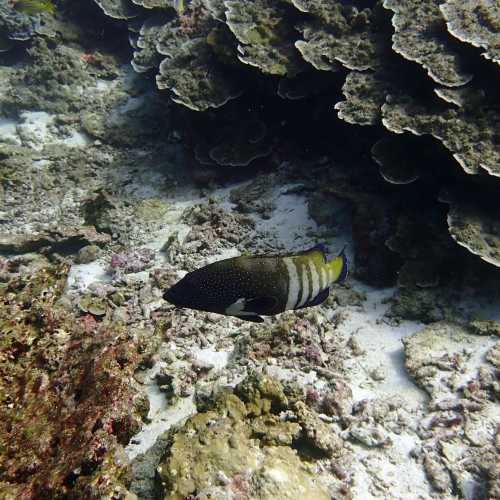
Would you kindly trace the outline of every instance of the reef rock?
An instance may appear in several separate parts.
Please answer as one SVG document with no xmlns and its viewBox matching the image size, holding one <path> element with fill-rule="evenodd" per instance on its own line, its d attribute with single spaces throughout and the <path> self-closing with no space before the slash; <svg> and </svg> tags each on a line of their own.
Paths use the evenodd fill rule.
<svg viewBox="0 0 500 500">
<path fill-rule="evenodd" d="M 312 417 L 299 401 L 295 404 L 287 398 L 280 383 L 266 377 L 250 376 L 237 387 L 234 393 L 224 392 L 218 398 L 214 407 L 189 419 L 183 427 L 171 433 L 171 445 L 167 456 L 158 468 L 164 490 L 164 498 L 185 498 L 193 494 L 203 497 L 242 497 L 250 499 L 293 498 L 301 497 L 322 499 L 330 498 L 324 478 L 314 470 L 313 465 L 303 459 L 297 447 L 303 437 L 310 436 L 316 427 L 321 444 L 333 432 L 329 429 L 318 429 L 315 423 L 318 416 Z M 297 410 L 298 422 L 280 418 L 281 411 L 293 412 Z"/>
<path fill-rule="evenodd" d="M 4 40 L 0 47 L 0 52 L 7 50 L 14 44 L 7 42 L 29 40 L 35 33 L 40 24 L 39 16 L 29 16 L 17 11 L 7 2 L 3 2 L 0 5 L 0 40 Z"/>
<path fill-rule="evenodd" d="M 497 382 L 498 370 L 497 357 L 498 343 L 472 334 L 466 327 L 450 322 L 438 322 L 432 324 L 408 338 L 404 339 L 406 366 L 411 376 L 431 396 L 428 413 L 420 423 L 418 432 L 423 442 L 419 453 L 426 474 L 434 489 L 440 493 L 451 494 L 455 484 L 465 497 L 474 493 L 480 497 L 493 498 L 498 490 L 498 478 L 496 466 L 498 462 L 497 434 L 498 416 Z"/>
</svg>

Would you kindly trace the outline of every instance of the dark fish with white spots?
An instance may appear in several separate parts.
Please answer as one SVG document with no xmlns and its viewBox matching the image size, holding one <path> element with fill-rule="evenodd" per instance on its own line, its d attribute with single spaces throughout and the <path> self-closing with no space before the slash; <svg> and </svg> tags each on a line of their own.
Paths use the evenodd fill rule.
<svg viewBox="0 0 500 500">
<path fill-rule="evenodd" d="M 344 283 L 348 273 L 348 260 L 343 250 L 335 259 L 327 260 L 325 246 L 319 245 L 301 253 L 281 256 L 242 256 L 218 261 L 190 273 L 164 293 L 164 299 L 177 306 L 233 316 L 249 321 L 263 322 L 261 315 L 275 315 L 286 311 L 319 305 L 327 299 L 332 283 Z"/>
</svg>

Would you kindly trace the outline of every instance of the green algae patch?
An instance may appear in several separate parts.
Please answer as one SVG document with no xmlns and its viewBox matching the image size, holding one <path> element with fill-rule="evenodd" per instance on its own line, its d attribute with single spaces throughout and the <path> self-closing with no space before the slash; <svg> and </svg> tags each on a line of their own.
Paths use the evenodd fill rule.
<svg viewBox="0 0 500 500">
<path fill-rule="evenodd" d="M 64 265 L 45 267 L 33 273 L 15 274 L 0 289 L 0 498 L 66 498 L 83 495 L 87 498 L 103 497 L 113 492 L 126 492 L 130 466 L 121 449 L 140 428 L 140 417 L 135 408 L 138 397 L 131 377 L 141 358 L 125 329 L 106 321 L 98 322 L 90 313 L 78 319 L 62 307 L 60 299 L 65 288 L 68 268 Z"/>
<path fill-rule="evenodd" d="M 254 499 L 287 498 L 330 498 L 324 479 L 315 472 L 314 461 L 306 460 L 299 450 L 304 440 L 308 440 L 311 447 L 322 447 L 328 456 L 339 453 L 342 445 L 332 429 L 322 422 L 314 411 L 306 408 L 304 403 L 286 395 L 281 383 L 271 378 L 254 374 L 247 377 L 233 392 L 225 391 L 220 394 L 209 410 L 191 417 L 182 428 L 171 432 L 169 452 L 158 468 L 164 491 L 164 498 L 171 500 L 197 495 L 201 498 L 220 498 L 230 495 L 239 495 L 243 498 Z M 319 444 L 318 435 L 325 442 Z M 290 418 L 283 418 L 284 411 Z"/>
</svg>

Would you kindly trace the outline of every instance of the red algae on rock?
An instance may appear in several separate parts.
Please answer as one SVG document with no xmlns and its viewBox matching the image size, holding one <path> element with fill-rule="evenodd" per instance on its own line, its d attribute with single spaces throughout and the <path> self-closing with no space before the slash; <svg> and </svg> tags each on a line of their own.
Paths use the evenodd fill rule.
<svg viewBox="0 0 500 500">
<path fill-rule="evenodd" d="M 123 329 L 105 321 L 89 323 L 76 318 L 58 304 L 66 282 L 67 267 L 63 266 L 44 268 L 33 274 L 17 275 L 0 286 L 0 498 L 39 498 L 104 497 L 126 493 L 128 463 L 121 448 L 140 427 L 140 418 L 136 410 L 137 394 L 131 379 L 140 358 L 135 344 Z"/>
</svg>

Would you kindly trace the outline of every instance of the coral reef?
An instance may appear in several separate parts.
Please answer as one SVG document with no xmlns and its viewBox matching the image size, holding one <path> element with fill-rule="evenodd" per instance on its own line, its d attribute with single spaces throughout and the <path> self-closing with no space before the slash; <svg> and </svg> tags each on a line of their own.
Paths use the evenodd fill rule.
<svg viewBox="0 0 500 500">
<path fill-rule="evenodd" d="M 313 21 L 303 21 L 297 26 L 304 40 L 296 40 L 295 45 L 304 59 L 318 70 L 334 71 L 338 69 L 340 64 L 351 70 L 364 70 L 376 68 L 379 64 L 379 57 L 384 48 L 383 21 L 380 17 L 380 7 L 359 9 L 356 2 L 315 2 L 307 0 L 292 0 L 291 3 L 300 11 L 313 17 Z"/>
<path fill-rule="evenodd" d="M 288 19 L 289 10 L 285 2 L 275 2 L 271 0 L 257 0 L 253 2 L 224 1 L 226 22 L 227 25 L 238 41 L 238 58 L 241 62 L 258 68 L 265 74 L 293 77 L 298 73 L 302 71 L 305 65 L 296 51 L 293 44 L 294 30 Z"/>
<path fill-rule="evenodd" d="M 498 63 L 495 4 L 467 2 L 256 0 L 101 0 L 85 2 L 56 1 L 46 12 L 31 14 L 2 5 L 0 12 L 0 51 L 0 82 L 0 496 L 8 498 L 177 498 L 191 496 L 225 498 L 405 498 L 409 491 L 418 498 L 499 497 L 497 412 L 500 326 L 492 315 L 498 291 L 499 244 Z M 286 313 L 256 326 L 234 318 L 171 307 L 161 293 L 186 273 L 212 261 L 241 254 L 294 252 L 325 242 L 334 253 L 346 244 L 352 271 L 347 285 L 332 288 L 329 298 L 317 308 Z M 473 298 L 464 304 L 460 298 L 469 291 Z"/>
<path fill-rule="evenodd" d="M 452 0 L 448 0 L 439 6 L 446 20 L 449 32 L 461 41 L 469 43 L 476 47 L 480 47 L 485 49 L 482 55 L 500 65 L 500 31 L 498 21 L 500 17 L 500 8 L 496 2 L 492 1 L 464 0 L 465 1 Z"/>
<path fill-rule="evenodd" d="M 0 286 L 1 375 L 0 379 L 1 419 L 0 468 L 2 472 L 0 491 L 3 498 L 19 497 L 32 498 L 65 496 L 74 491 L 90 496 L 124 492 L 129 471 L 122 447 L 139 428 L 138 394 L 130 380 L 140 358 L 137 347 L 124 329 L 105 321 L 100 323 L 91 313 L 76 319 L 59 303 L 66 281 L 67 267 L 58 267 L 46 267 L 31 275 L 13 271 L 13 277 Z"/>
<path fill-rule="evenodd" d="M 451 201 L 450 207 L 447 220 L 450 233 L 453 238 L 458 244 L 467 248 L 470 252 L 479 256 L 485 261 L 497 267 L 500 267 L 500 238 L 499 215 L 494 203 L 486 207 L 481 207 L 474 203 L 468 202 L 466 197 L 462 195 L 462 200 L 458 202 L 455 200 Z"/>
<path fill-rule="evenodd" d="M 50 18 L 50 13 L 44 12 L 44 9 L 35 10 L 35 12 L 23 12 L 21 8 L 16 9 L 14 4 L 7 2 L 0 3 L 0 52 L 6 51 L 12 48 L 16 41 L 26 41 L 30 39 L 37 33 L 43 32 L 43 22 Z"/>
<path fill-rule="evenodd" d="M 384 180 L 397 185 L 413 184 L 414 191 L 425 188 L 418 182 L 425 170 L 413 158 L 421 143 L 405 139 L 409 133 L 417 137 L 430 136 L 443 145 L 464 172 L 478 176 L 498 177 L 499 125 L 498 76 L 478 63 L 476 53 L 463 42 L 482 47 L 484 56 L 496 62 L 498 47 L 496 20 L 498 9 L 493 2 L 422 2 L 385 0 L 361 7 L 358 2 L 284 0 L 276 2 L 257 0 L 252 2 L 195 0 L 189 3 L 180 15 L 163 2 L 146 3 L 131 30 L 140 32 L 134 37 L 134 66 L 141 71 L 156 67 L 158 88 L 169 90 L 173 100 L 193 110 L 204 111 L 222 106 L 242 93 L 251 94 L 253 90 L 243 83 L 247 76 L 260 84 L 258 91 L 294 99 L 311 95 L 310 86 L 322 86 L 320 76 L 325 80 L 332 74 L 338 75 L 345 99 L 333 103 L 341 120 L 351 124 L 386 128 L 392 135 L 374 136 L 372 155 Z M 210 169 L 219 166 L 243 167 L 272 152 L 279 140 L 253 140 L 251 131 L 256 129 L 251 117 L 247 125 L 238 126 L 239 133 L 220 133 L 218 137 L 192 141 L 196 161 Z M 115 14 L 123 18 L 128 10 L 142 3 L 114 2 Z M 456 177 L 465 188 L 471 181 L 454 171 L 449 177 Z M 266 116 L 258 116 L 258 122 L 272 131 Z M 211 121 L 224 124 L 223 112 Z M 363 211 L 358 197 L 353 201 L 359 213 Z M 434 181 L 447 187 L 438 173 Z M 277 85 L 269 83 L 274 77 L 282 77 Z M 484 184 L 495 185 L 496 179 L 485 179 Z M 325 103 L 326 93 L 317 100 Z M 108 3 L 99 2 L 106 11 Z M 138 21 L 141 27 L 133 28 Z"/>
<path fill-rule="evenodd" d="M 392 22 L 395 32 L 392 38 L 392 46 L 393 50 L 404 57 L 421 65 L 435 82 L 441 85 L 452 87 L 458 87 L 467 83 L 472 79 L 472 75 L 464 71 L 464 65 L 459 52 L 447 40 L 444 20 L 439 10 L 439 4 L 431 0 L 419 1 L 405 0 L 401 1 L 389 0 L 384 0 L 383 5 L 394 12 Z"/>
</svg>

